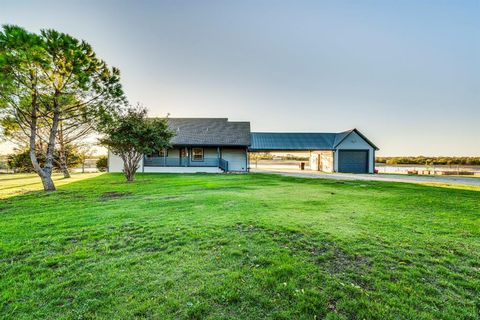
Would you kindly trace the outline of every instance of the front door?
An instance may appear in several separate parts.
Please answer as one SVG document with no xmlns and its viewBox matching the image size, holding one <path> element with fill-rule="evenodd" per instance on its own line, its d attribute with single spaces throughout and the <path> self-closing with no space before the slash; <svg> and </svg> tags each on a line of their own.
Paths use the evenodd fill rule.
<svg viewBox="0 0 480 320">
<path fill-rule="evenodd" d="M 180 153 L 179 162 L 180 166 L 189 166 L 189 155 L 188 148 L 184 147 L 182 148 L 180 148 Z"/>
</svg>

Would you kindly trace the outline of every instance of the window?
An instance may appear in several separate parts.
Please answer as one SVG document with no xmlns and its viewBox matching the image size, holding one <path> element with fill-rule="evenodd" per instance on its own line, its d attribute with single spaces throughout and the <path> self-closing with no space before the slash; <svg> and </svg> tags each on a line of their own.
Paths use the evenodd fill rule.
<svg viewBox="0 0 480 320">
<path fill-rule="evenodd" d="M 193 148 L 192 151 L 192 161 L 203 161 L 204 157 L 204 149 L 202 148 Z"/>
</svg>

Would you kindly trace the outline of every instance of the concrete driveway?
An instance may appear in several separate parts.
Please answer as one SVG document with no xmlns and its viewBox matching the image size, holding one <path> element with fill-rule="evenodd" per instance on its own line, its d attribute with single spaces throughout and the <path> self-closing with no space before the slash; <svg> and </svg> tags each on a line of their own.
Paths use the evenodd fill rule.
<svg viewBox="0 0 480 320">
<path fill-rule="evenodd" d="M 382 174 L 358 174 L 336 173 L 324 173 L 316 171 L 287 170 L 277 169 L 251 169 L 251 172 L 280 174 L 286 176 L 313 178 L 319 178 L 343 180 L 355 180 L 378 181 L 403 182 L 408 183 L 436 183 L 457 185 L 480 186 L 480 178 L 459 177 L 447 176 L 414 176 L 404 175 Z"/>
</svg>

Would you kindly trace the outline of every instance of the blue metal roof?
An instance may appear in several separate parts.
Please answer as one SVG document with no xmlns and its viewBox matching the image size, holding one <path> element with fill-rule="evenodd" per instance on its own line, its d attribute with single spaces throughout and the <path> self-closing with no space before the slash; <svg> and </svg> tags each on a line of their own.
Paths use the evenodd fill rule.
<svg viewBox="0 0 480 320">
<path fill-rule="evenodd" d="M 258 150 L 258 151 L 279 150 L 329 150 L 334 149 L 334 145 L 336 133 L 263 133 L 253 132 L 251 135 L 251 144 L 249 149 L 253 151 Z"/>
<path fill-rule="evenodd" d="M 377 150 L 379 149 L 362 134 L 356 129 L 350 130 L 338 133 L 283 133 L 261 132 L 251 132 L 251 144 L 248 150 L 255 151 L 273 151 L 290 150 L 295 151 L 322 150 L 334 150 L 350 133 L 355 132 L 361 136 L 364 140 Z"/>
</svg>

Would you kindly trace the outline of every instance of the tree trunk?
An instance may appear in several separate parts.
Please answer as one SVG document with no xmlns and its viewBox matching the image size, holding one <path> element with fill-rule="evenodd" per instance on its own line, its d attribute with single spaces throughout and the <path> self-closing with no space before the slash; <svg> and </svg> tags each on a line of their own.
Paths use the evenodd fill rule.
<svg viewBox="0 0 480 320">
<path fill-rule="evenodd" d="M 128 182 L 133 182 L 135 177 L 135 173 L 130 170 L 126 172 L 125 175 Z"/>
<path fill-rule="evenodd" d="M 51 175 L 46 175 L 44 176 L 40 176 L 41 178 L 44 189 L 44 191 L 55 191 L 56 189 L 56 188 L 53 181 L 51 177 Z"/>
<path fill-rule="evenodd" d="M 59 126 L 58 134 L 59 152 L 59 160 L 60 168 L 64 176 L 64 178 L 70 178 L 71 176 L 67 166 L 67 160 L 65 147 L 65 143 L 63 135 L 63 125 L 60 121 Z"/>
<path fill-rule="evenodd" d="M 128 182 L 133 182 L 134 180 L 137 169 L 142 156 L 142 154 L 140 154 L 135 151 L 131 151 L 126 154 L 121 155 L 121 157 L 124 163 L 124 174 Z"/>
<path fill-rule="evenodd" d="M 136 167 L 135 168 L 132 164 L 132 160 L 131 158 L 127 158 L 127 161 L 124 161 L 124 174 L 128 182 L 133 182 L 135 177 Z"/>
<path fill-rule="evenodd" d="M 55 97 L 53 101 L 54 106 L 52 124 L 50 130 L 49 140 L 48 142 L 46 156 L 45 165 L 42 171 L 43 174 L 41 176 L 45 191 L 54 191 L 55 187 L 53 181 L 51 177 L 53 169 L 54 152 L 55 144 L 59 122 L 60 111 L 58 103 L 57 98 L 60 93 L 56 92 Z"/>
<path fill-rule="evenodd" d="M 64 178 L 70 178 L 71 176 L 69 170 L 67 166 L 66 156 L 63 147 L 60 147 L 59 154 L 59 163 L 60 169 L 62 172 L 64 176 Z"/>
<path fill-rule="evenodd" d="M 132 160 L 133 159 L 127 159 L 124 166 L 124 174 L 128 182 L 133 182 L 134 180 L 137 167 L 133 165 Z"/>
<path fill-rule="evenodd" d="M 32 96 L 32 104 L 30 128 L 29 151 L 30 158 L 34 169 L 40 177 L 45 191 L 55 191 L 56 189 L 53 181 L 51 177 L 51 171 L 46 170 L 42 169 L 40 165 L 36 156 L 36 147 L 37 125 L 37 95 L 35 90 Z"/>
<path fill-rule="evenodd" d="M 70 178 L 71 176 L 69 171 L 67 167 L 66 166 L 62 166 L 62 168 L 61 169 L 64 176 L 64 178 Z"/>
</svg>

